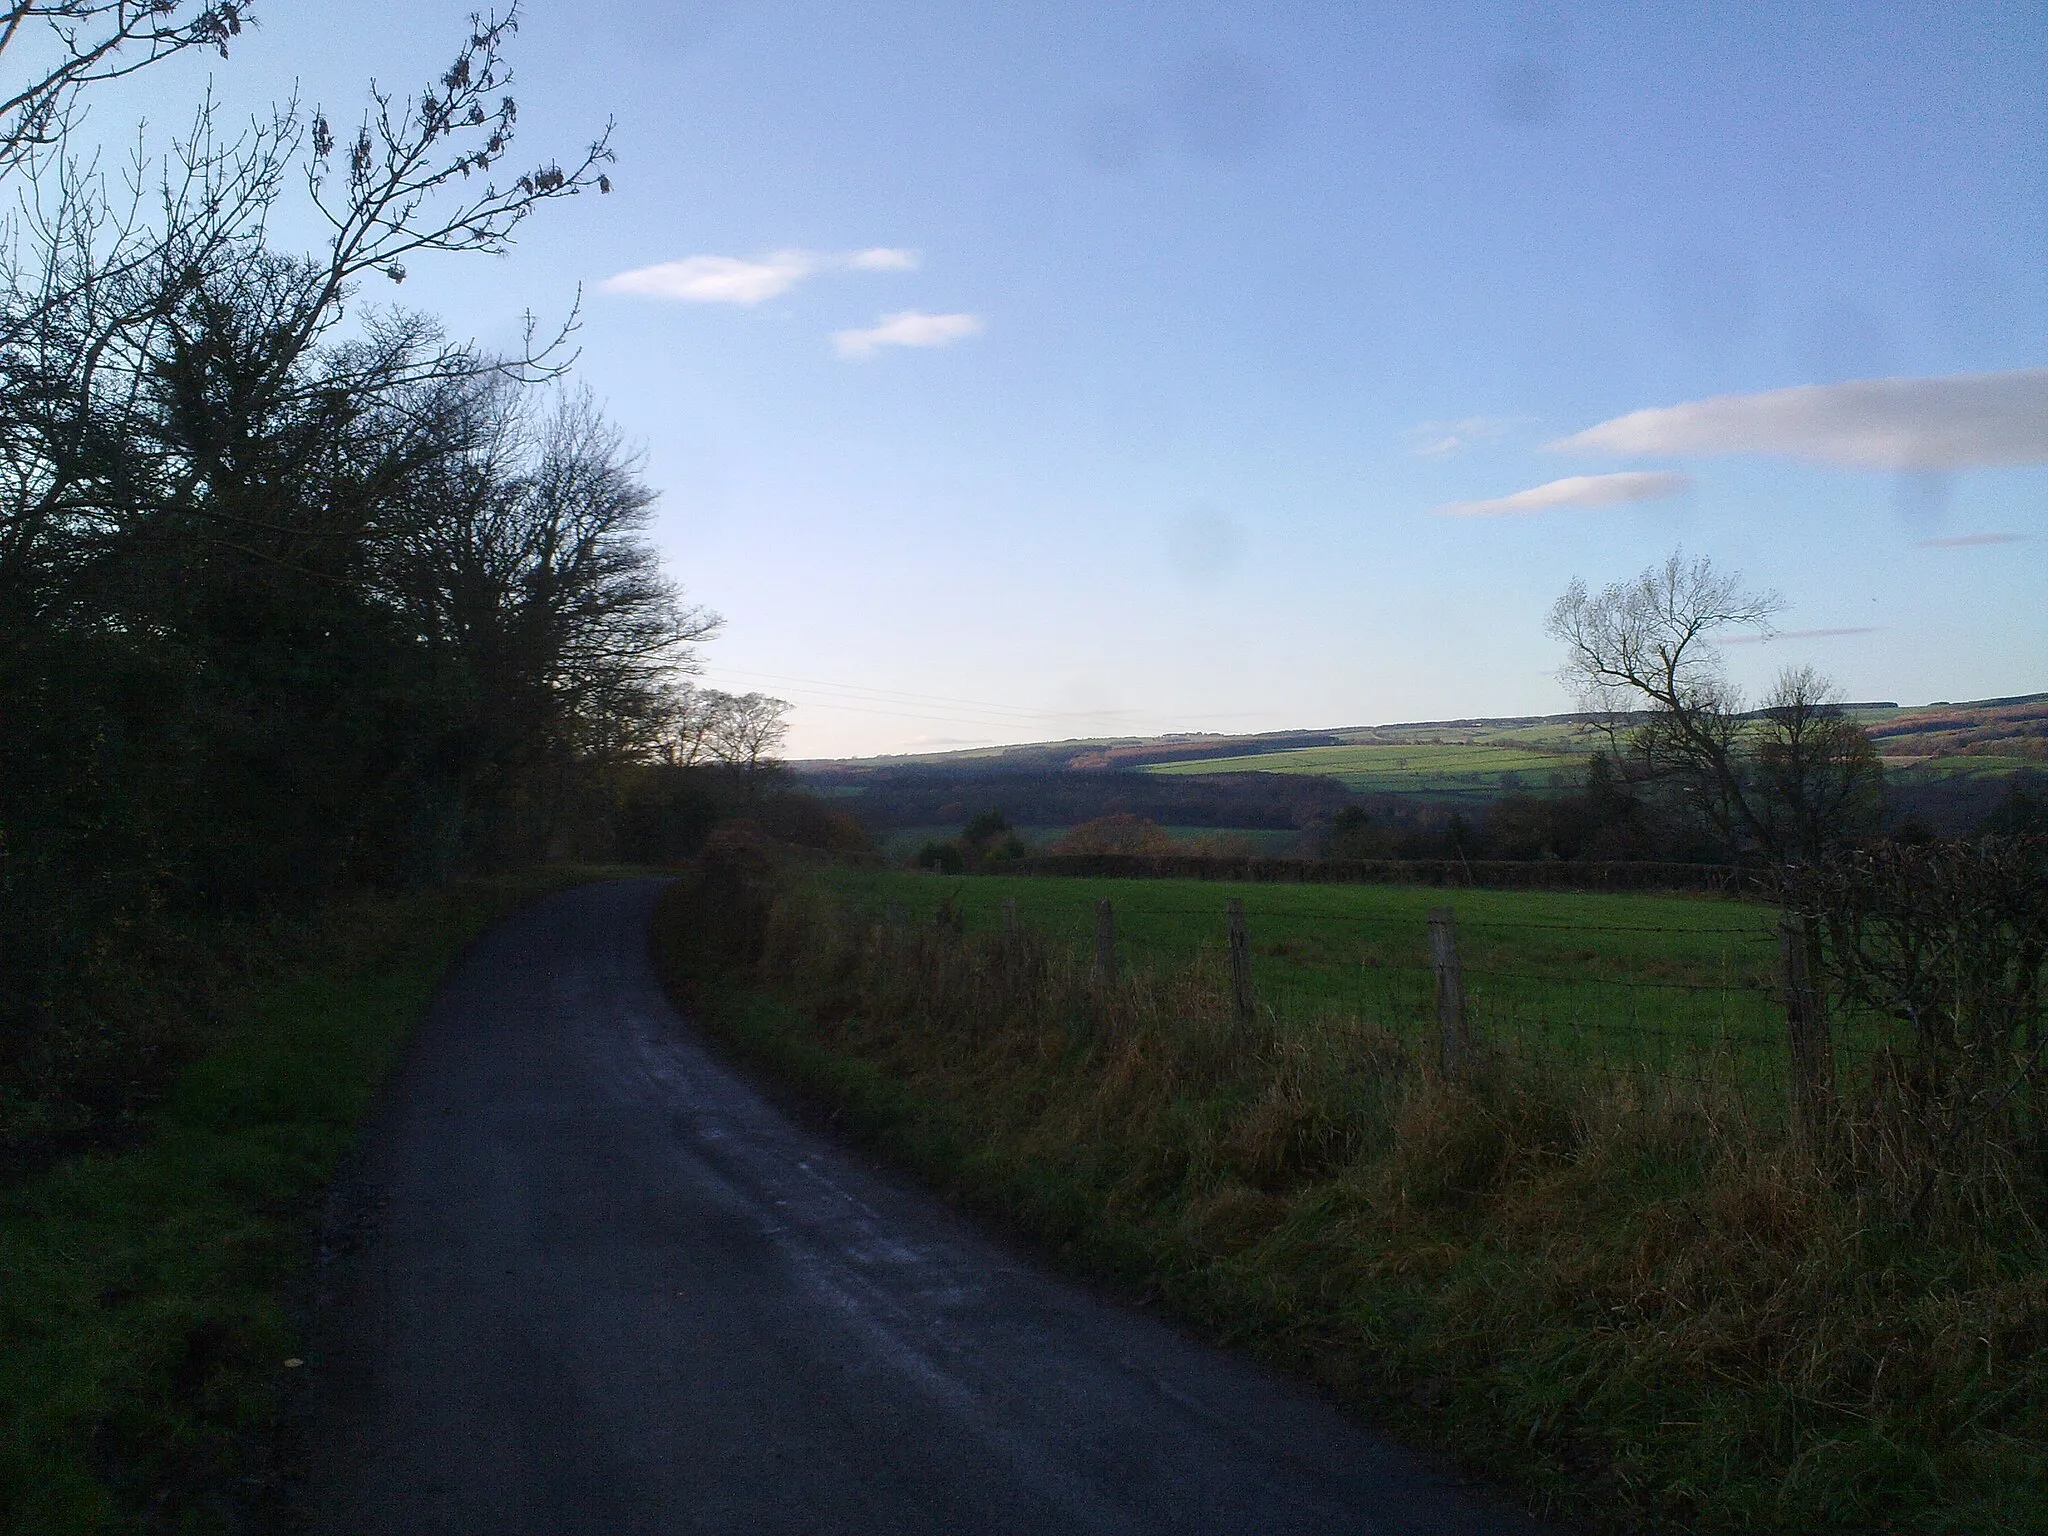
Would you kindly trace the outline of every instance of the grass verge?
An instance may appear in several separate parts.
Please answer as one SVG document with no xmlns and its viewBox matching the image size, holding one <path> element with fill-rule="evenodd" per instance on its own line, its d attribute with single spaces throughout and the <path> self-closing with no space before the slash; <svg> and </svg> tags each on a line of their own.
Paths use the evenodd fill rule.
<svg viewBox="0 0 2048 1536">
<path fill-rule="evenodd" d="M 1817 1158 L 1708 1090 L 1650 1096 L 1629 1081 L 1588 1084 L 1505 1061 L 1456 1086 L 1437 1080 L 1398 1033 L 1355 1013 L 1233 1021 L 1223 978 L 1201 960 L 1134 971 L 1110 988 L 1038 936 L 863 921 L 824 880 L 776 871 L 760 853 L 734 849 L 663 897 L 656 950 L 671 986 L 705 1024 L 766 1068 L 828 1102 L 868 1141 L 956 1196 L 1037 1236 L 1066 1264 L 1145 1292 L 1219 1339 L 1251 1348 L 1516 1488 L 1537 1510 L 1619 1530 L 2014 1533 L 2048 1530 L 2048 1278 L 2038 1190 L 2016 1183 L 2008 1163 L 1923 1205 L 1854 1158 Z"/>
<path fill-rule="evenodd" d="M 336 907 L 260 959 L 218 1020 L 190 1022 L 195 1049 L 130 1146 L 67 1158 L 0 1189 L 0 1529 L 49 1536 L 102 1532 L 271 1530 L 290 1520 L 291 1482 L 275 1451 L 280 1406 L 297 1344 L 289 1294 L 309 1255 L 316 1202 L 449 963 L 473 937 L 512 904 L 594 873 L 548 869 L 514 880 Z"/>
</svg>

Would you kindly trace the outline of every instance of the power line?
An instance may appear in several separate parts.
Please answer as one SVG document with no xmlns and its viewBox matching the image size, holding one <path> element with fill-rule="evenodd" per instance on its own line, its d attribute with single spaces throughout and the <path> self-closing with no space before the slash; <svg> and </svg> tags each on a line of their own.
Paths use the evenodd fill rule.
<svg viewBox="0 0 2048 1536">
<path fill-rule="evenodd" d="M 1123 725 L 1136 735 L 1136 717 L 1161 716 L 1161 711 L 1136 709 L 1055 710 L 852 684 L 714 664 L 707 667 L 709 673 L 736 678 L 761 680 L 826 691 L 826 698 L 799 702 L 811 707 L 940 723 L 992 725 L 1090 721 Z M 1276 718 L 1272 710 L 1210 714 L 1211 719 L 1244 721 Z M 918 713 L 884 707 L 899 702 L 948 712 Z M 952 713 L 952 706 L 999 712 L 993 715 Z M 834 693 L 852 702 L 829 702 Z"/>
<path fill-rule="evenodd" d="M 878 703 L 902 701 L 920 705 L 955 706 L 988 710 L 1032 720 L 1097 719 L 1135 716 L 1152 712 L 1132 709 L 1054 710 L 851 684 L 738 668 L 714 666 L 708 670 L 735 677 L 754 678 L 793 684 L 854 696 L 865 696 Z"/>
</svg>

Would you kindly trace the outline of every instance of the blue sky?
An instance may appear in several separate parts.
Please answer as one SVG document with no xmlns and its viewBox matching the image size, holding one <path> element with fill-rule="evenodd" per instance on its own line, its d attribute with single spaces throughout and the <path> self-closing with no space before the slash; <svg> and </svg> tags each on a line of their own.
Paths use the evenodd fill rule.
<svg viewBox="0 0 2048 1536">
<path fill-rule="evenodd" d="M 485 341 L 506 340 L 523 310 L 559 316 L 583 285 L 582 376 L 645 451 L 674 575 L 730 622 L 704 653 L 707 682 L 792 698 L 797 756 L 1127 732 L 1270 729 L 1567 709 L 1542 619 L 1569 579 L 1623 579 L 1682 545 L 1788 598 L 1781 639 L 1728 652 L 1746 684 L 1810 660 L 1857 698 L 1963 699 L 2048 689 L 2048 374 L 2048 191 L 2048 8 L 2038 4 L 1633 6 L 1490 4 L 563 4 L 534 0 L 516 51 L 522 149 L 565 153 L 614 116 L 617 191 L 536 218 L 511 257 L 417 263 L 402 296 Z M 270 4 L 261 32 L 212 73 L 238 107 L 291 87 L 343 118 L 366 77 L 412 87 L 446 64 L 465 6 Z M 162 121 L 204 71 L 180 65 L 145 88 Z"/>
</svg>

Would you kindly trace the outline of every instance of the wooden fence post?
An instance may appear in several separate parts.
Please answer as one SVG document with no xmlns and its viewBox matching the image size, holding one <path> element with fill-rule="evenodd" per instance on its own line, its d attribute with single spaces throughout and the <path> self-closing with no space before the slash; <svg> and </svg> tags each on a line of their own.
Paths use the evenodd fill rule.
<svg viewBox="0 0 2048 1536">
<path fill-rule="evenodd" d="M 1446 1080 L 1457 1081 L 1466 1069 L 1469 1044 L 1460 960 L 1457 952 L 1454 908 L 1438 907 L 1428 913 L 1431 959 L 1435 974 L 1437 1019 L 1440 1031 L 1442 1069 Z"/>
<path fill-rule="evenodd" d="M 1232 897 L 1227 900 L 1229 962 L 1234 1012 L 1237 1023 L 1241 1026 L 1249 1025 L 1254 1017 L 1255 1002 L 1252 981 L 1248 930 L 1241 898 Z"/>
<path fill-rule="evenodd" d="M 891 898 L 886 902 L 885 915 L 885 925 L 891 932 L 901 927 L 901 909 L 900 904 L 895 898 Z"/>
<path fill-rule="evenodd" d="M 1110 899 L 1105 897 L 1098 900 L 1096 907 L 1095 944 L 1095 964 L 1100 979 L 1106 983 L 1114 980 L 1117 968 L 1113 912 Z"/>
<path fill-rule="evenodd" d="M 1784 995 L 1788 1028 L 1789 1062 L 1793 1102 L 1800 1128 L 1811 1137 L 1823 1131 L 1833 1094 L 1833 1063 L 1825 996 L 1813 973 L 1817 934 L 1806 917 L 1789 913 L 1781 916 L 1780 929 Z"/>
<path fill-rule="evenodd" d="M 1019 930 L 1017 899 L 1013 896 L 1003 898 L 1003 931 L 1006 936 L 1014 936 Z"/>
</svg>

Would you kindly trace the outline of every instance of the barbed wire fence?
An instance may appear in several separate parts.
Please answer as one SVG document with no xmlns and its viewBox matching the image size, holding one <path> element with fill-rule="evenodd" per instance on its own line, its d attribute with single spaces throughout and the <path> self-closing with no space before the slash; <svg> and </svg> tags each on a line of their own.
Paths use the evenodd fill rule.
<svg viewBox="0 0 2048 1536">
<path fill-rule="evenodd" d="M 1369 1019 L 1405 1040 L 1434 1071 L 1455 1081 L 1506 1060 L 1531 1073 L 1635 1085 L 1637 1091 L 1739 1101 L 1750 1112 L 1818 1124 L 1839 1084 L 1900 1038 L 1896 1022 L 1830 1004 L 1802 963 L 1810 948 L 1796 920 L 1764 905 L 1730 904 L 1726 921 L 1690 925 L 1502 918 L 1448 901 L 1420 915 L 1261 902 L 1262 891 L 1166 906 L 1107 897 L 1033 902 L 1027 917 L 1014 898 L 976 890 L 974 881 L 932 877 L 892 899 L 860 909 L 859 920 L 897 928 L 938 922 L 957 933 L 1016 931 L 1023 924 L 1107 974 L 1128 963 L 1156 966 L 1205 957 L 1224 968 L 1233 1006 L 1243 1019 L 1263 1010 L 1291 1029 L 1346 1014 Z"/>
</svg>

